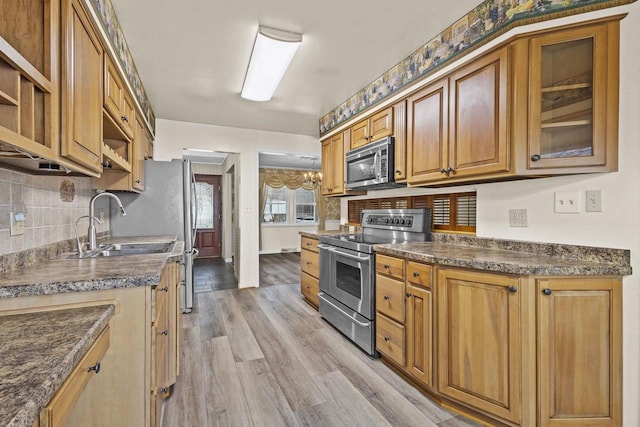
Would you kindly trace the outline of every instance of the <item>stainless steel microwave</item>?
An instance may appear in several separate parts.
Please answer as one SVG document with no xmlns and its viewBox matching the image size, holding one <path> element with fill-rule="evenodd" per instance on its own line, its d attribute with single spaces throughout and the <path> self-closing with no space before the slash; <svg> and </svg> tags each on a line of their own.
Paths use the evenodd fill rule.
<svg viewBox="0 0 640 427">
<path fill-rule="evenodd" d="M 350 151 L 346 155 L 346 187 L 350 189 L 380 189 L 400 186 L 394 180 L 394 137 L 387 137 Z"/>
</svg>

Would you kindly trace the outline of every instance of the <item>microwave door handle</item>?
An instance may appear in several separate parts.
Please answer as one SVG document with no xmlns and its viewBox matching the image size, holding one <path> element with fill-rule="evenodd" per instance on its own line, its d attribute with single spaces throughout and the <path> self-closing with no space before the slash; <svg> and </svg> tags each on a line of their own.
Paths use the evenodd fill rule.
<svg viewBox="0 0 640 427">
<path fill-rule="evenodd" d="M 374 162 L 375 168 L 376 180 L 380 180 L 381 178 L 381 163 L 382 157 L 379 151 L 376 151 L 375 155 L 374 156 Z"/>
</svg>

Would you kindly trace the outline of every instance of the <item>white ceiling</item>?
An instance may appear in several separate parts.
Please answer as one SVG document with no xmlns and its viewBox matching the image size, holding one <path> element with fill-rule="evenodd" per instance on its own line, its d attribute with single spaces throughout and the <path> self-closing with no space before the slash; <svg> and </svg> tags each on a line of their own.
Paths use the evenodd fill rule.
<svg viewBox="0 0 640 427">
<path fill-rule="evenodd" d="M 416 0 L 385 1 L 377 0 L 334 0 L 312 1 L 286 0 L 238 0 L 234 1 L 208 0 L 112 0 L 118 17 L 157 118 L 318 136 L 318 119 L 324 115 L 479 4 L 481 0 L 462 0 L 440 1 Z M 239 97 L 257 29 L 259 24 L 303 34 L 303 41 L 272 100 L 264 103 L 247 101 Z"/>
</svg>

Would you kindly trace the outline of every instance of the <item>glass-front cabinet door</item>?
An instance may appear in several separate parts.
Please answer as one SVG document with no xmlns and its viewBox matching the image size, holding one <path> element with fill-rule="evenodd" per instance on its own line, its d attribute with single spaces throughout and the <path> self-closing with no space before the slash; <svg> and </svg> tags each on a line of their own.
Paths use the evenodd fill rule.
<svg viewBox="0 0 640 427">
<path fill-rule="evenodd" d="M 616 20 L 615 25 L 602 23 L 553 32 L 530 39 L 529 96 L 529 169 L 548 168 L 599 167 L 604 170 L 617 170 L 617 158 L 608 158 L 609 148 L 617 148 L 618 60 L 618 28 Z"/>
</svg>

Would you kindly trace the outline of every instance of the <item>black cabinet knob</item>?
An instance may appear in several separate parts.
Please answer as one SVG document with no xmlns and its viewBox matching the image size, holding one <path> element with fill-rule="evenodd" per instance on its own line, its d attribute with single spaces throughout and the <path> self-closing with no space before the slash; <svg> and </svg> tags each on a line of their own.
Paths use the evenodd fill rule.
<svg viewBox="0 0 640 427">
<path fill-rule="evenodd" d="M 451 167 L 448 167 L 446 171 L 446 172 L 450 173 L 455 171 L 456 170 Z"/>
<path fill-rule="evenodd" d="M 88 372 L 94 371 L 96 375 L 97 374 L 100 372 L 101 365 L 100 362 L 95 362 L 97 363 L 93 366 L 88 368 L 87 371 Z"/>
<path fill-rule="evenodd" d="M 531 160 L 533 161 L 537 161 L 541 159 L 541 156 L 539 154 L 535 154 L 531 156 Z"/>
<path fill-rule="evenodd" d="M 447 172 L 446 169 L 442 168 L 440 169 L 440 173 L 446 173 Z"/>
<path fill-rule="evenodd" d="M 383 266 L 384 269 L 389 269 L 389 265 L 386 264 L 384 265 Z"/>
<path fill-rule="evenodd" d="M 516 286 L 510 286 L 509 288 L 509 292 L 514 293 L 516 293 L 518 289 L 517 288 Z"/>
<path fill-rule="evenodd" d="M 168 287 L 164 287 L 162 288 L 158 288 L 159 292 L 160 291 L 168 292 Z"/>
<path fill-rule="evenodd" d="M 543 290 L 543 294 L 548 296 L 549 295 L 553 294 L 552 293 L 551 289 L 546 288 L 546 289 Z"/>
<path fill-rule="evenodd" d="M 387 295 L 385 295 L 383 296 L 384 300 L 388 300 L 391 298 Z"/>
<path fill-rule="evenodd" d="M 128 124 L 129 120 L 128 117 L 123 115 L 122 117 L 121 115 L 121 118 L 123 122 L 127 122 Z"/>
<path fill-rule="evenodd" d="M 389 340 L 390 342 L 390 337 L 386 336 L 384 336 L 384 341 L 388 342 Z"/>
<path fill-rule="evenodd" d="M 168 330 L 165 330 L 161 332 L 160 335 L 167 336 L 168 334 Z"/>
<path fill-rule="evenodd" d="M 419 277 L 419 273 L 416 271 L 417 272 L 413 272 L 413 276 L 415 277 Z"/>
<path fill-rule="evenodd" d="M 413 295 L 412 294 L 407 292 L 406 294 L 405 294 L 407 298 L 409 298 Z"/>
</svg>

